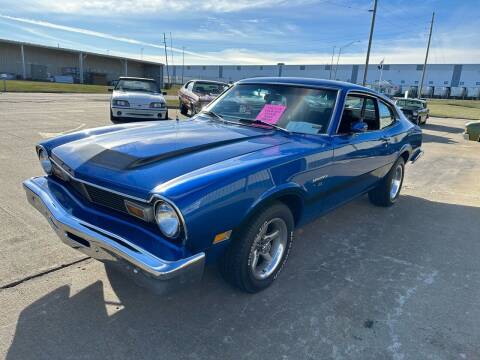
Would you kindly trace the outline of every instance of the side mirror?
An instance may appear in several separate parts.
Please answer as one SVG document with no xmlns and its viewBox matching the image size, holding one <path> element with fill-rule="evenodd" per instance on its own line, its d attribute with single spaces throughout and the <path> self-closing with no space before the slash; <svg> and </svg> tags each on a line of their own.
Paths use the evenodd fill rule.
<svg viewBox="0 0 480 360">
<path fill-rule="evenodd" d="M 167 95 L 167 92 L 162 92 L 162 95 Z"/>
<path fill-rule="evenodd" d="M 368 130 L 368 124 L 362 121 L 356 121 L 351 124 L 351 132 L 354 133 L 359 133 L 364 132 Z"/>
<path fill-rule="evenodd" d="M 112 92 L 113 90 L 114 89 L 110 87 L 106 90 L 108 90 L 108 92 Z"/>
</svg>

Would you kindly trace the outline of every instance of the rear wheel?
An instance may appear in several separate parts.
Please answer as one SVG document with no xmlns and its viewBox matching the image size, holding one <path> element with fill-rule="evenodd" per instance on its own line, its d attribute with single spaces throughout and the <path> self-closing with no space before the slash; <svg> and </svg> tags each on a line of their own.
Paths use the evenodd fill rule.
<svg viewBox="0 0 480 360">
<path fill-rule="evenodd" d="M 286 262 L 293 239 L 294 220 L 289 208 L 282 203 L 276 202 L 256 215 L 237 236 L 233 238 L 222 260 L 221 269 L 225 279 L 235 286 L 247 292 L 254 293 L 269 287 L 276 278 Z"/>
<path fill-rule="evenodd" d="M 369 192 L 369 199 L 374 205 L 386 207 L 393 205 L 398 199 L 403 182 L 405 165 L 404 159 L 401 156 L 395 163 L 389 172 L 380 182 L 374 189 Z"/>
</svg>

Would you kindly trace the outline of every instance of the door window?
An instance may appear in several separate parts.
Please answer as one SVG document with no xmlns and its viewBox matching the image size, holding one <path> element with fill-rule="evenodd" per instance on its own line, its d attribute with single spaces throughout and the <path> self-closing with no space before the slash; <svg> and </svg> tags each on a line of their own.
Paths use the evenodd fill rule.
<svg viewBox="0 0 480 360">
<path fill-rule="evenodd" d="M 368 127 L 367 131 L 379 130 L 378 112 L 377 111 L 376 100 L 370 97 L 356 94 L 351 94 L 346 97 L 344 109 L 338 131 L 339 134 L 346 134 L 350 133 L 351 125 L 356 122 L 361 121 L 365 122 Z"/>
<path fill-rule="evenodd" d="M 379 100 L 378 104 L 379 110 L 380 124 L 380 128 L 382 129 L 387 127 L 393 124 L 395 120 L 395 118 L 392 111 L 386 104 Z"/>
</svg>

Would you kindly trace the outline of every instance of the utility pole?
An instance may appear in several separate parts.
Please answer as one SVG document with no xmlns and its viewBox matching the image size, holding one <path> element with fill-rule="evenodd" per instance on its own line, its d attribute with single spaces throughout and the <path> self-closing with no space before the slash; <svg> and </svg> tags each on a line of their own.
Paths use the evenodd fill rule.
<svg viewBox="0 0 480 360">
<path fill-rule="evenodd" d="M 170 84 L 169 67 L 168 62 L 167 45 L 166 40 L 166 36 L 164 32 L 163 34 L 164 40 L 165 58 L 166 62 L 167 78 L 167 84 Z"/>
<path fill-rule="evenodd" d="M 377 9 L 377 0 L 374 0 L 374 6 L 372 15 L 371 26 L 370 30 L 368 46 L 365 66 L 363 79 L 362 84 L 364 87 L 366 84 L 368 70 L 369 60 L 371 48 L 372 39 L 374 30 L 376 13 Z"/>
<path fill-rule="evenodd" d="M 329 79 L 331 79 L 333 64 L 333 62 L 335 51 L 336 46 L 333 46 L 332 55 L 330 68 Z"/>
<path fill-rule="evenodd" d="M 182 80 L 181 82 L 183 86 L 184 83 L 184 66 L 185 68 L 184 61 L 184 52 L 185 48 L 183 45 L 182 50 Z"/>
<path fill-rule="evenodd" d="M 176 85 L 176 68 L 174 63 L 173 46 L 172 38 L 172 34 L 170 31 L 170 49 L 171 57 L 172 75 L 172 83 L 175 83 Z"/>
<path fill-rule="evenodd" d="M 428 58 L 430 45 L 434 21 L 435 12 L 433 12 L 430 27 L 429 35 L 426 53 L 424 64 L 422 71 L 422 73 L 420 85 L 419 89 L 417 92 L 417 97 L 420 99 L 423 86 L 426 69 L 427 62 Z"/>
</svg>

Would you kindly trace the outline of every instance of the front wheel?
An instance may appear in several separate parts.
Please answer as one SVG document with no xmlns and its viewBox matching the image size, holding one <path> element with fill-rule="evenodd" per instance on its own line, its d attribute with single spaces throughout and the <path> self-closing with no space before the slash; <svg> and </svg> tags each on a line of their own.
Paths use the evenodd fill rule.
<svg viewBox="0 0 480 360">
<path fill-rule="evenodd" d="M 221 269 L 225 279 L 235 286 L 247 292 L 254 293 L 269 287 L 277 277 L 286 262 L 293 239 L 294 220 L 291 212 L 287 206 L 280 202 L 276 202 L 253 217 L 246 227 L 233 238 L 222 260 Z"/>
<path fill-rule="evenodd" d="M 388 174 L 381 180 L 377 187 L 369 192 L 369 199 L 374 205 L 386 207 L 391 206 L 396 202 L 400 194 L 400 191 L 403 184 L 405 164 L 404 160 L 401 156 L 395 163 L 392 167 Z"/>
<path fill-rule="evenodd" d="M 183 115 L 187 116 L 188 114 L 188 109 L 181 100 L 179 105 L 180 109 L 180 113 Z"/>
</svg>

